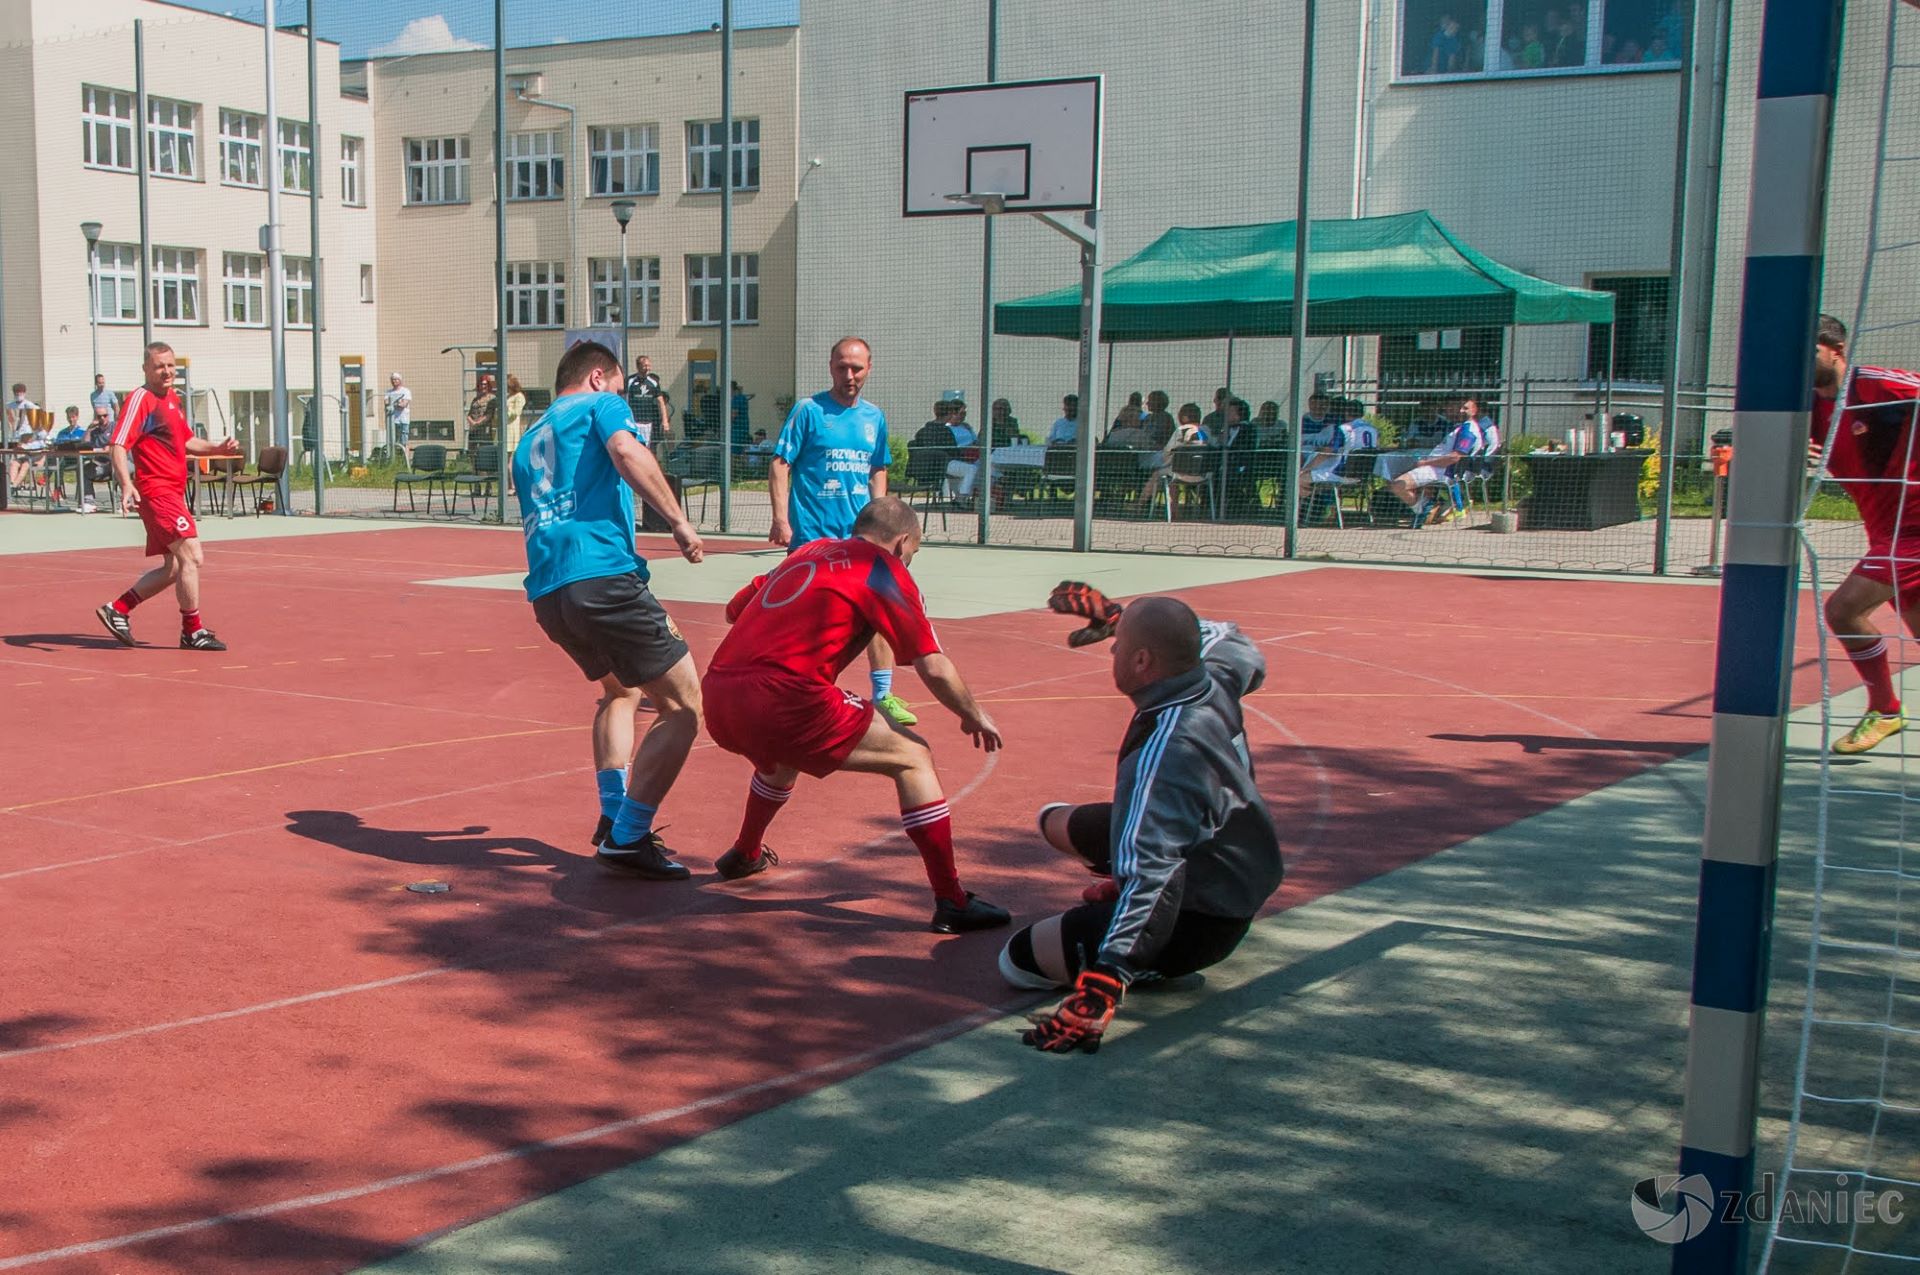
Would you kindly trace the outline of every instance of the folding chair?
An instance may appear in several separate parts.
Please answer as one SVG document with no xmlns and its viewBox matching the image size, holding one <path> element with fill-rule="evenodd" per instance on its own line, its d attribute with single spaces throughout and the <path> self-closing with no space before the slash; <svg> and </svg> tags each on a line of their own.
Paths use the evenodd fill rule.
<svg viewBox="0 0 1920 1275">
<path fill-rule="evenodd" d="M 398 512 L 398 493 L 404 485 L 409 493 L 409 512 L 416 512 L 414 490 L 417 485 L 425 484 L 428 489 L 428 513 L 432 513 L 432 501 L 435 488 L 450 477 L 446 470 L 448 449 L 442 444 L 419 444 L 414 447 L 409 469 L 395 474 L 394 479 L 392 510 Z"/>
</svg>

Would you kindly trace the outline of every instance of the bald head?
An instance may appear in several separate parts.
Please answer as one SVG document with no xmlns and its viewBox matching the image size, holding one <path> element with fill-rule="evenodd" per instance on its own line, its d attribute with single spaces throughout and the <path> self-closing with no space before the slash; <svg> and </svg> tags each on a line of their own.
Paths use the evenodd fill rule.
<svg viewBox="0 0 1920 1275">
<path fill-rule="evenodd" d="M 920 523 L 912 508 L 898 498 L 883 495 L 870 501 L 859 512 L 853 528 L 853 535 L 867 540 L 910 563 L 920 541 Z"/>
<path fill-rule="evenodd" d="M 1113 655 L 1115 685 L 1122 693 L 1131 694 L 1157 682 L 1191 671 L 1200 661 L 1200 622 L 1189 606 L 1174 597 L 1156 596 L 1139 599 L 1127 605 L 1117 626 Z"/>
</svg>

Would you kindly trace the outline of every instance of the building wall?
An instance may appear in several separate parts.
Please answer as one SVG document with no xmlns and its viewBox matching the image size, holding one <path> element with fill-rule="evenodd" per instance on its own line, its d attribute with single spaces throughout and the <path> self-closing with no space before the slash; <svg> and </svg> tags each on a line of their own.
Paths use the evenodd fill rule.
<svg viewBox="0 0 1920 1275">
<path fill-rule="evenodd" d="M 155 323 L 154 332 L 189 360 L 198 419 L 215 436 L 233 431 L 233 392 L 269 389 L 272 381 L 269 331 L 226 323 L 222 282 L 224 252 L 256 252 L 266 213 L 266 191 L 222 184 L 218 133 L 220 108 L 264 111 L 263 36 L 258 26 L 137 0 L 100 0 L 85 6 L 30 0 L 34 40 L 30 48 L 34 91 L 26 125 L 35 172 L 35 206 L 24 227 L 37 238 L 37 278 L 8 294 L 8 375 L 27 381 L 36 400 L 57 408 L 85 402 L 92 372 L 86 254 L 78 223 L 90 219 L 103 223 L 102 243 L 139 243 L 137 176 L 84 167 L 79 122 L 83 84 L 131 92 L 135 84 L 132 20 L 146 19 L 148 94 L 196 104 L 197 175 L 194 179 L 150 178 L 150 233 L 155 246 L 193 248 L 200 253 L 200 316 L 194 324 Z M 327 328 L 321 335 L 328 393 L 338 393 L 335 353 L 374 350 L 377 329 L 375 307 L 359 303 L 358 259 L 371 260 L 371 209 L 339 205 L 339 138 L 343 130 L 372 136 L 366 106 L 340 97 L 336 46 L 320 45 L 320 132 L 315 170 L 322 206 L 322 250 Z M 122 391 L 138 383 L 142 329 L 137 322 L 100 324 L 100 365 L 111 386 Z M 306 47 L 303 36 L 284 34 L 275 37 L 280 116 L 307 121 Z M 282 202 L 283 244 L 289 256 L 311 255 L 307 196 L 285 195 Z M 289 387 L 302 392 L 312 385 L 312 334 L 290 329 L 286 352 Z M 337 452 L 339 414 L 334 403 L 323 416 Z M 16 219 L 9 214 L 9 257 L 14 253 Z"/>
<path fill-rule="evenodd" d="M 382 299 L 381 372 L 402 371 L 415 392 L 415 420 L 462 418 L 461 360 L 440 350 L 453 345 L 491 346 L 495 337 L 492 53 L 464 52 L 376 60 L 368 65 L 370 96 L 380 141 L 374 168 L 381 199 L 377 220 Z M 660 194 L 641 197 L 628 231 L 628 254 L 661 260 L 659 326 L 631 330 L 630 352 L 649 354 L 680 405 L 687 401 L 689 352 L 719 347 L 719 327 L 688 324 L 685 256 L 719 252 L 720 196 L 687 191 L 686 123 L 720 117 L 718 38 L 698 33 L 514 50 L 508 73 L 540 72 L 545 78 L 544 99 L 576 108 L 576 129 L 566 167 L 569 200 L 509 202 L 507 220 L 508 261 L 568 262 L 566 327 L 590 327 L 588 260 L 618 259 L 620 237 L 608 197 L 587 195 L 588 130 L 595 126 L 657 124 L 661 160 Z M 761 185 L 734 197 L 734 251 L 760 254 L 759 323 L 734 327 L 734 375 L 752 395 L 754 424 L 774 427 L 774 400 L 793 384 L 796 32 L 788 28 L 737 32 L 735 118 L 761 121 Z M 406 138 L 463 135 L 469 144 L 469 201 L 458 205 L 408 206 L 404 199 Z M 549 386 L 565 333 L 557 329 L 510 332 L 507 365 L 527 386 Z M 506 129 L 567 131 L 568 115 L 551 106 L 509 100 Z"/>
</svg>

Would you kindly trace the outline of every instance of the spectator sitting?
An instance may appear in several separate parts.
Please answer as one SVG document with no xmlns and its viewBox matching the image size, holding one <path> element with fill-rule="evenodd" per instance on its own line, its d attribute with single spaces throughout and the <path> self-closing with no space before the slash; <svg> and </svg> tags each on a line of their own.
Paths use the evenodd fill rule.
<svg viewBox="0 0 1920 1275">
<path fill-rule="evenodd" d="M 1213 410 L 1207 413 L 1200 423 L 1204 429 L 1217 434 L 1225 424 L 1225 405 L 1231 393 L 1226 387 L 1216 389 L 1213 399 Z"/>
<path fill-rule="evenodd" d="M 84 444 L 86 437 L 86 427 L 79 421 L 79 407 L 71 405 L 65 409 L 65 425 L 53 436 L 52 441 L 55 446 Z"/>
<path fill-rule="evenodd" d="M 1067 394 L 1062 401 L 1062 416 L 1055 421 L 1049 429 L 1046 441 L 1048 446 L 1077 444 L 1079 431 L 1078 416 L 1078 394 Z"/>
<path fill-rule="evenodd" d="M 1262 475 L 1256 465 L 1255 455 L 1265 434 L 1257 419 L 1249 422 L 1245 400 L 1236 399 L 1230 401 L 1228 426 L 1225 435 L 1216 441 L 1225 448 L 1222 504 L 1228 516 L 1237 516 L 1259 507 L 1259 480 Z M 1273 407 L 1277 423 L 1277 404 L 1268 402 L 1262 408 Z"/>
<path fill-rule="evenodd" d="M 977 431 L 966 421 L 967 405 L 963 399 L 954 399 L 949 401 L 949 412 L 948 423 L 954 436 L 956 445 L 962 447 L 973 447 L 978 439 Z"/>
<path fill-rule="evenodd" d="M 1160 453 L 1147 476 L 1145 484 L 1136 504 L 1136 512 L 1144 514 L 1150 507 L 1153 496 L 1164 478 L 1173 473 L 1175 453 L 1185 448 L 1205 445 L 1208 435 L 1201 423 L 1201 416 L 1198 405 L 1190 402 L 1181 406 L 1178 412 L 1174 431 L 1165 444 L 1159 449 Z M 1224 414 L 1231 415 L 1231 404 L 1238 404 L 1244 421 L 1245 403 L 1237 399 L 1230 401 Z"/>
<path fill-rule="evenodd" d="M 949 424 L 950 404 L 945 400 L 936 400 L 932 405 L 932 418 L 923 424 L 910 441 L 910 452 L 918 452 L 922 447 L 935 446 L 949 448 L 955 446 L 954 433 Z"/>
<path fill-rule="evenodd" d="M 990 410 L 990 438 L 992 447 L 998 448 L 1028 441 L 1025 434 L 1021 431 L 1018 419 L 1012 415 L 1009 401 L 1003 397 L 994 401 Z"/>
<path fill-rule="evenodd" d="M 1262 403 L 1252 422 L 1255 429 L 1256 441 L 1254 445 L 1264 447 L 1284 445 L 1286 428 L 1279 416 L 1279 406 L 1276 401 L 1268 400 Z"/>
<path fill-rule="evenodd" d="M 1430 450 L 1420 463 L 1392 480 L 1387 487 L 1411 510 L 1415 529 L 1425 524 L 1432 502 L 1430 488 L 1448 485 L 1453 465 L 1481 450 L 1486 443 L 1477 416 L 1477 402 L 1471 398 L 1461 398 L 1448 401 L 1447 408 L 1451 428 L 1448 434 Z M 1447 513 L 1451 512 L 1451 500 L 1449 496 Z"/>
<path fill-rule="evenodd" d="M 1134 450 L 1154 450 L 1149 443 L 1147 434 L 1140 424 L 1139 409 L 1131 404 L 1122 408 L 1112 427 L 1101 443 L 1101 447 Z"/>
<path fill-rule="evenodd" d="M 1134 391 L 1129 396 L 1112 423 L 1111 428 L 1117 428 L 1121 423 L 1122 419 L 1127 417 L 1130 409 L 1131 417 L 1136 426 L 1144 415 L 1146 410 L 1143 404 L 1143 394 L 1139 391 Z"/>
<path fill-rule="evenodd" d="M 1341 421 L 1333 414 L 1328 395 L 1316 392 L 1310 395 L 1308 402 L 1308 410 L 1301 419 L 1301 438 L 1303 447 L 1316 446 L 1324 441 Z M 1257 423 L 1264 423 L 1264 419 L 1269 408 L 1273 409 L 1277 423 L 1278 404 L 1268 401 L 1261 406 L 1261 417 Z"/>
<path fill-rule="evenodd" d="M 774 450 L 773 444 L 768 440 L 764 428 L 753 432 L 752 440 L 745 448 L 743 454 L 746 471 L 750 476 L 763 476 L 767 473 Z"/>
<path fill-rule="evenodd" d="M 1430 448 L 1444 438 L 1450 430 L 1452 423 L 1442 402 L 1427 401 L 1422 403 L 1415 418 L 1410 424 L 1402 440 L 1402 448 L 1408 450 L 1422 450 Z"/>
<path fill-rule="evenodd" d="M 1463 41 L 1459 21 L 1450 13 L 1443 13 L 1439 19 L 1429 44 L 1430 54 L 1426 70 L 1428 74 L 1458 73 L 1462 68 Z"/>
<path fill-rule="evenodd" d="M 1145 405 L 1146 409 L 1141 418 L 1141 427 L 1145 430 L 1150 446 L 1163 449 L 1176 435 L 1176 422 L 1174 416 L 1169 412 L 1170 398 L 1163 390 L 1156 390 L 1147 395 Z"/>
</svg>

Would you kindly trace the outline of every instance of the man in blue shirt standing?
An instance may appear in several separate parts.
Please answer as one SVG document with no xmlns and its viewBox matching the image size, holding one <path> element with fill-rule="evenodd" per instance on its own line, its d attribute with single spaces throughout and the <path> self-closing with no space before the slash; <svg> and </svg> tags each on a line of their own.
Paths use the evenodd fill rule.
<svg viewBox="0 0 1920 1275">
<path fill-rule="evenodd" d="M 779 436 L 768 476 L 772 513 L 769 542 L 792 551 L 815 539 L 850 539 L 857 514 L 872 499 L 884 496 L 891 457 L 887 423 L 880 409 L 860 396 L 873 364 L 870 346 L 859 337 L 844 337 L 834 345 L 830 354 L 831 388 L 795 404 Z M 893 651 L 877 633 L 868 648 L 873 705 L 895 723 L 907 727 L 918 723 L 908 705 L 892 692 Z"/>
<path fill-rule="evenodd" d="M 698 564 L 704 549 L 642 437 L 624 397 L 621 363 L 606 346 L 584 341 L 565 352 L 556 371 L 554 403 L 520 439 L 512 459 L 529 565 L 525 588 L 541 628 L 603 690 L 592 729 L 601 817 L 593 838 L 597 860 L 610 870 L 654 880 L 686 880 L 689 870 L 673 860 L 652 825 L 656 811 L 682 768 L 700 729 L 701 697 L 694 661 L 677 627 L 648 589 L 648 569 L 634 547 L 634 490 L 668 520 L 683 557 Z M 658 714 L 636 755 L 633 723 L 644 691 Z"/>
</svg>

